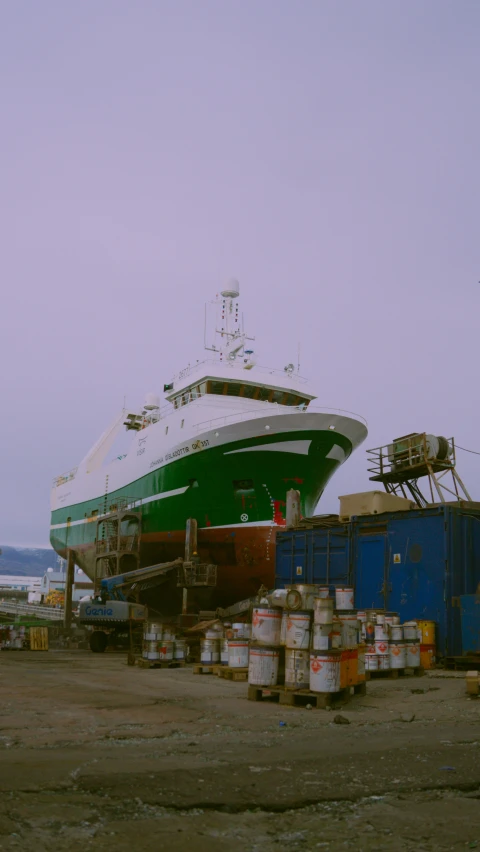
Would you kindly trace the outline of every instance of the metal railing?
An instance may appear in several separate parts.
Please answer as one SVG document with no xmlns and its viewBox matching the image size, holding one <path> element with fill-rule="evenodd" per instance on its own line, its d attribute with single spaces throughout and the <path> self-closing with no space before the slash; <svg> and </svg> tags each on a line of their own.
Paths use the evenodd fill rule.
<svg viewBox="0 0 480 852">
<path fill-rule="evenodd" d="M 326 408 L 313 406 L 282 406 L 277 403 L 269 403 L 265 403 L 266 408 L 262 410 L 258 410 L 258 408 L 245 410 L 244 412 L 237 412 L 233 414 L 215 418 L 197 423 L 194 428 L 198 431 L 204 431 L 208 429 L 264 417 L 273 414 L 272 407 L 276 407 L 275 415 L 299 413 L 308 414 L 308 413 L 332 415 L 353 418 L 368 426 L 366 419 L 360 415 L 347 410 Z"/>
<path fill-rule="evenodd" d="M 33 616 L 39 619 L 54 620 L 64 620 L 64 609 L 50 607 L 32 604 L 17 604 L 0 601 L 0 612 L 20 616 Z"/>
</svg>

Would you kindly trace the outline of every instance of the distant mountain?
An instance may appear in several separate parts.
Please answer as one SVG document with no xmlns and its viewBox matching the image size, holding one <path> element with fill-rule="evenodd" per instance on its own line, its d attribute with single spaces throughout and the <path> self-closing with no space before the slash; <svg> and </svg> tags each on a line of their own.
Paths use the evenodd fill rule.
<svg viewBox="0 0 480 852">
<path fill-rule="evenodd" d="M 5 546 L 0 546 L 1 550 L 0 559 L 0 574 L 8 575 L 29 576 L 43 576 L 49 567 L 58 569 L 57 555 L 53 549 L 49 548 L 24 548 Z"/>
</svg>

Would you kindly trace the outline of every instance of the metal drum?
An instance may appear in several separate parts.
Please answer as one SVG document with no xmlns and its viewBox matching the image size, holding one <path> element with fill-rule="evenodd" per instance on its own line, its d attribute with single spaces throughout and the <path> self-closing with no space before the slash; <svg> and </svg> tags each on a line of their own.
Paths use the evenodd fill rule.
<svg viewBox="0 0 480 852">
<path fill-rule="evenodd" d="M 310 689 L 315 692 L 324 693 L 332 693 L 339 692 L 340 688 L 341 664 L 341 652 L 329 651 L 331 652 L 312 652 L 310 655 Z"/>
<path fill-rule="evenodd" d="M 314 624 L 332 624 L 334 607 L 334 602 L 332 598 L 322 598 L 318 597 L 314 599 L 314 604 L 313 608 L 314 612 Z"/>
<path fill-rule="evenodd" d="M 391 624 L 390 627 L 390 639 L 392 642 L 401 641 L 404 639 L 403 627 L 401 625 L 397 625 Z"/>
<path fill-rule="evenodd" d="M 174 660 L 185 660 L 187 655 L 187 645 L 186 640 L 182 639 L 176 639 L 174 645 Z"/>
<path fill-rule="evenodd" d="M 365 624 L 365 635 L 366 643 L 369 644 L 373 643 L 375 640 L 375 623 L 371 621 L 367 621 Z"/>
<path fill-rule="evenodd" d="M 236 668 L 244 668 L 248 667 L 249 661 L 249 640 L 245 639 L 236 639 L 228 642 L 228 666 Z"/>
<path fill-rule="evenodd" d="M 421 644 L 428 645 L 435 645 L 436 640 L 435 637 L 435 622 L 427 620 L 418 620 L 417 625 L 421 635 L 419 636 Z"/>
<path fill-rule="evenodd" d="M 280 652 L 278 648 L 274 647 L 269 648 L 262 646 L 250 646 L 248 680 L 249 684 L 260 686 L 274 686 L 277 682 Z"/>
<path fill-rule="evenodd" d="M 278 646 L 280 642 L 280 636 L 282 611 L 279 609 L 260 607 L 254 607 L 252 621 L 252 640 L 257 644 L 269 646 Z"/>
<path fill-rule="evenodd" d="M 286 602 L 286 606 L 288 609 L 296 611 L 302 609 L 302 596 L 298 589 L 294 586 L 288 588 L 287 593 Z"/>
<path fill-rule="evenodd" d="M 405 668 L 406 664 L 406 647 L 404 642 L 392 642 L 389 647 L 390 665 L 390 669 L 400 669 Z"/>
<path fill-rule="evenodd" d="M 389 645 L 388 641 L 380 640 L 375 640 L 375 651 L 377 655 L 381 656 L 389 653 Z"/>
<path fill-rule="evenodd" d="M 350 615 L 339 615 L 342 631 L 342 648 L 351 649 L 357 646 L 359 641 L 360 623 L 355 614 Z"/>
<path fill-rule="evenodd" d="M 313 610 L 314 606 L 314 600 L 319 597 L 318 592 L 318 586 L 311 584 L 297 584 L 295 587 L 301 596 L 302 602 L 301 606 L 302 610 Z"/>
<path fill-rule="evenodd" d="M 159 642 L 157 642 L 157 648 L 159 655 L 159 659 L 163 661 L 169 661 L 173 660 L 174 656 L 174 652 L 175 642 L 172 640 L 167 640 L 163 639 Z"/>
<path fill-rule="evenodd" d="M 374 628 L 375 641 L 380 641 L 389 642 L 389 633 L 388 628 L 385 624 L 381 624 L 377 623 Z"/>
<path fill-rule="evenodd" d="M 235 639 L 241 639 L 245 638 L 245 629 L 247 625 L 243 622 L 232 623 L 233 637 Z"/>
<path fill-rule="evenodd" d="M 364 679 L 365 673 L 365 652 L 366 650 L 364 645 L 360 645 L 358 649 L 358 657 L 357 672 L 359 679 Z"/>
<path fill-rule="evenodd" d="M 417 623 L 413 621 L 409 621 L 404 623 L 403 628 L 404 635 L 404 639 L 408 641 L 417 641 L 418 637 L 418 628 Z"/>
<path fill-rule="evenodd" d="M 365 671 L 374 671 L 378 670 L 378 664 L 379 656 L 375 654 L 365 654 Z"/>
<path fill-rule="evenodd" d="M 148 641 L 157 641 L 162 638 L 163 624 L 156 622 L 148 622 L 145 626 L 144 639 Z"/>
<path fill-rule="evenodd" d="M 200 640 L 200 647 L 201 653 L 200 658 L 202 664 L 212 664 L 219 663 L 219 639 L 214 639 L 206 638 Z"/>
<path fill-rule="evenodd" d="M 367 616 L 366 611 L 359 611 L 361 610 L 357 611 L 357 618 L 359 619 L 361 623 L 366 623 L 367 619 Z"/>
<path fill-rule="evenodd" d="M 142 656 L 144 659 L 155 660 L 160 660 L 160 655 L 157 648 L 157 641 L 144 641 L 143 644 Z"/>
<path fill-rule="evenodd" d="M 174 628 L 169 625 L 163 625 L 163 629 L 162 636 L 161 638 L 167 641 L 174 641 L 176 637 Z"/>
<path fill-rule="evenodd" d="M 435 667 L 436 661 L 436 645 L 428 645 L 420 644 L 420 665 L 425 669 L 430 669 Z"/>
<path fill-rule="evenodd" d="M 220 640 L 220 661 L 221 665 L 224 665 L 228 666 L 229 662 L 229 648 L 228 650 L 229 643 L 229 639 Z"/>
<path fill-rule="evenodd" d="M 386 655 L 378 655 L 378 670 L 383 671 L 385 671 L 390 670 L 391 666 L 390 665 L 390 659 L 389 654 L 384 654 Z"/>
<path fill-rule="evenodd" d="M 289 616 L 289 612 L 284 611 L 282 615 L 281 623 L 280 640 L 280 645 L 285 646 L 286 639 L 287 623 Z"/>
<path fill-rule="evenodd" d="M 338 649 L 341 647 L 342 637 L 342 624 L 338 618 L 334 617 L 333 621 L 332 638 L 332 649 Z"/>
<path fill-rule="evenodd" d="M 310 645 L 310 612 L 292 612 L 288 615 L 286 630 L 286 647 L 292 649 L 309 649 Z"/>
<path fill-rule="evenodd" d="M 416 642 L 411 641 L 407 641 L 405 645 L 406 651 L 406 667 L 416 668 L 420 666 L 420 644 Z"/>
<path fill-rule="evenodd" d="M 329 586 L 318 586 L 317 591 L 317 595 L 315 595 L 319 598 L 324 598 L 324 599 L 329 597 Z"/>
<path fill-rule="evenodd" d="M 385 625 L 385 615 L 382 613 L 377 613 L 376 618 L 376 624 L 379 625 Z"/>
<path fill-rule="evenodd" d="M 285 654 L 285 686 L 298 689 L 305 689 L 309 687 L 310 681 L 310 652 L 307 650 L 299 650 L 287 648 Z"/>
<path fill-rule="evenodd" d="M 245 623 L 244 626 L 244 637 L 242 638 L 249 639 L 250 641 L 252 634 L 252 627 L 251 623 Z"/>
<path fill-rule="evenodd" d="M 335 591 L 336 609 L 341 610 L 352 610 L 354 607 L 354 591 L 353 587 L 337 587 Z"/>
<path fill-rule="evenodd" d="M 333 629 L 333 624 L 313 624 L 312 631 L 312 649 L 315 650 L 323 651 L 332 649 Z"/>
</svg>

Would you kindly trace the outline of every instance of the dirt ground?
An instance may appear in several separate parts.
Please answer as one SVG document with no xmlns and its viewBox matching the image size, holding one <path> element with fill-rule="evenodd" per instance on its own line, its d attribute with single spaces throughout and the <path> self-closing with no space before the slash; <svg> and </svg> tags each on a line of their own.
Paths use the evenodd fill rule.
<svg viewBox="0 0 480 852">
<path fill-rule="evenodd" d="M 277 852 L 281 850 L 442 850 L 480 848 L 480 701 L 466 697 L 464 677 L 439 672 L 420 678 L 370 681 L 366 696 L 356 696 L 340 712 L 351 724 L 334 724 L 335 711 L 299 709 L 246 700 L 247 684 L 193 674 L 192 669 L 150 670 L 128 667 L 122 654 L 95 655 L 83 651 L 0 652 L 0 849 L 83 852 L 149 850 L 179 852 Z"/>
</svg>

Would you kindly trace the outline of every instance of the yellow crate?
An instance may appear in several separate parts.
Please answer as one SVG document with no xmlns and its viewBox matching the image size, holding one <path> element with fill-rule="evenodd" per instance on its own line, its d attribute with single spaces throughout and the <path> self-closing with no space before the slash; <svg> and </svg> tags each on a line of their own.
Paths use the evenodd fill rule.
<svg viewBox="0 0 480 852">
<path fill-rule="evenodd" d="M 48 627 L 31 627 L 29 637 L 30 635 L 30 649 L 34 651 L 44 651 L 48 650 Z"/>
</svg>

